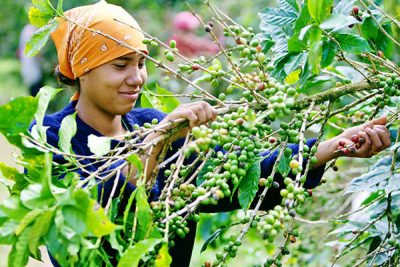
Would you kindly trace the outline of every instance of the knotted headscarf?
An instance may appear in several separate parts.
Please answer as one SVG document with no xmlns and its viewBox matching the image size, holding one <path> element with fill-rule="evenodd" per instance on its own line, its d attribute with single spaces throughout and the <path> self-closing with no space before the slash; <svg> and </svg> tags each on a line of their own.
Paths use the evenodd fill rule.
<svg viewBox="0 0 400 267">
<path fill-rule="evenodd" d="M 65 12 L 66 17 L 75 23 L 63 19 L 58 27 L 51 35 L 57 49 L 60 72 L 65 76 L 71 79 L 75 79 L 94 68 L 112 60 L 132 52 L 129 48 L 123 46 L 117 42 L 98 33 L 90 31 L 89 29 L 101 32 L 127 44 L 128 45 L 147 53 L 147 49 L 146 45 L 142 43 L 144 36 L 140 30 L 140 27 L 132 16 L 122 8 L 118 6 L 109 4 L 103 0 L 95 4 L 78 7 Z"/>
</svg>

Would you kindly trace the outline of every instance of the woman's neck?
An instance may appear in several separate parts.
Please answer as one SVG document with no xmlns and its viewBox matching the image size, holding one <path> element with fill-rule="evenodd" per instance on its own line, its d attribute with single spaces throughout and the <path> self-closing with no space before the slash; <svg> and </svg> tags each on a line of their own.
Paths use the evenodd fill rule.
<svg viewBox="0 0 400 267">
<path fill-rule="evenodd" d="M 84 103 L 83 99 L 79 99 L 76 105 L 75 109 L 77 112 L 80 119 L 93 128 L 105 136 L 112 137 L 119 136 L 127 133 L 122 124 L 122 119 L 120 115 L 115 115 L 107 114 L 107 112 L 97 107 L 93 106 L 89 103 Z"/>
</svg>

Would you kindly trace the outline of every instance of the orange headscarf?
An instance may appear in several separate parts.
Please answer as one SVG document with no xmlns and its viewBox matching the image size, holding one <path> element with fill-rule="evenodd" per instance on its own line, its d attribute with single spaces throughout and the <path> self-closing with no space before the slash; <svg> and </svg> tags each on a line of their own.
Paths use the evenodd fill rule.
<svg viewBox="0 0 400 267">
<path fill-rule="evenodd" d="M 60 72 L 65 76 L 71 79 L 75 79 L 94 68 L 133 51 L 102 35 L 85 29 L 86 28 L 92 29 L 108 35 L 137 49 L 148 53 L 146 45 L 142 43 L 144 36 L 140 30 L 140 27 L 132 16 L 122 8 L 115 5 L 109 4 L 105 1 L 101 1 L 95 4 L 78 7 L 65 12 L 66 17 L 81 26 L 77 25 L 64 19 L 59 26 L 51 35 L 57 49 Z"/>
</svg>

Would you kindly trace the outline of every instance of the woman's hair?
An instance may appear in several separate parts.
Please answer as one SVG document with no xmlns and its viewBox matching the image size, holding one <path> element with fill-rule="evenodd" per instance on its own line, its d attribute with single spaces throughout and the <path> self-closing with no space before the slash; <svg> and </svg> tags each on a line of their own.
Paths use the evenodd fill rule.
<svg viewBox="0 0 400 267">
<path fill-rule="evenodd" d="M 79 92 L 79 78 L 74 80 L 75 79 L 71 79 L 62 74 L 60 70 L 60 66 L 58 64 L 55 68 L 54 73 L 54 75 L 59 83 L 63 85 L 68 85 L 66 86 L 75 87 Z"/>
</svg>

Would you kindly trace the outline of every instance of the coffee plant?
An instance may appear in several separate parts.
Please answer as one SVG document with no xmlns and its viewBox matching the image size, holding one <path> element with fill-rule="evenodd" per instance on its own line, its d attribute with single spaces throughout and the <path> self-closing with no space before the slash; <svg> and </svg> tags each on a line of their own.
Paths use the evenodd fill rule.
<svg viewBox="0 0 400 267">
<path fill-rule="evenodd" d="M 157 119 L 133 127 L 134 131 L 127 134 L 118 146 L 111 146 L 111 138 L 91 135 L 87 144 L 93 154 L 89 156 L 78 155 L 72 150 L 71 141 L 77 130 L 74 114 L 66 117 L 60 126 L 58 147 L 49 145 L 43 120 L 49 103 L 60 90 L 44 86 L 37 97 L 19 97 L 0 107 L 0 130 L 9 142 L 21 150 L 15 161 L 24 168 L 24 173 L 1 162 L 0 169 L 5 178 L 2 182 L 11 195 L 0 204 L 0 243 L 13 246 L 8 258 L 8 266 L 26 266 L 29 257 L 41 260 L 39 246 L 45 245 L 61 266 L 113 266 L 103 245 L 106 241 L 117 253 L 118 266 L 170 266 L 172 259 L 167 249 L 174 246 L 176 238 L 184 238 L 190 231 L 188 224 L 200 221 L 199 211 L 224 201 L 228 203 L 237 201 L 244 216 L 235 216 L 206 239 L 202 251 L 213 245 L 217 252 L 212 262 L 204 262 L 202 266 L 226 266 L 234 262 L 246 236 L 251 229 L 274 251 L 259 266 L 290 266 L 290 256 L 301 254 L 298 243 L 303 243 L 299 229 L 306 206 L 314 192 L 305 183 L 316 160 L 316 147 L 323 138 L 385 114 L 393 139 L 391 148 L 375 157 L 374 162 L 366 173 L 352 180 L 347 193 L 367 192 L 368 196 L 359 209 L 350 213 L 359 215 L 350 220 L 349 213 L 333 218 L 337 228 L 330 234 L 337 236 L 335 257 L 326 260 L 329 266 L 335 266 L 346 254 L 363 248 L 364 255 L 352 261 L 351 266 L 398 266 L 400 257 L 400 180 L 399 130 L 400 68 L 394 60 L 400 44 L 394 37 L 393 30 L 400 28 L 400 23 L 371 0 L 310 0 L 299 3 L 294 0 L 278 0 L 276 8 L 266 8 L 260 11 L 260 32 L 238 24 L 211 2 L 206 1 L 211 17 L 207 22 L 198 17 L 205 30 L 221 49 L 214 57 L 186 58 L 180 54 L 173 40 L 167 44 L 145 32 L 145 44 L 161 51 L 160 58 L 146 57 L 166 78 L 184 81 L 193 90 L 178 96 L 154 83 L 143 88 L 140 104 L 169 113 L 178 106 L 181 98 L 207 101 L 216 107 L 219 115 L 214 122 L 191 129 L 174 154 L 168 152 L 178 144 L 171 142 L 171 136 L 188 124 L 184 119 L 171 121 L 166 125 L 158 125 Z M 64 18 L 79 27 L 84 27 L 64 16 L 61 0 L 55 8 L 48 0 L 35 0 L 29 12 L 30 22 L 40 28 L 28 44 L 27 52 L 33 56 L 42 48 L 59 22 L 54 17 Z M 136 189 L 127 200 L 114 192 L 118 182 L 111 182 L 111 196 L 108 200 L 98 195 L 98 187 L 120 176 L 122 168 L 129 165 L 136 176 Z M 338 142 L 336 154 L 349 156 L 366 141 L 355 134 L 349 144 Z M 155 170 L 148 170 L 146 161 L 141 161 L 159 141 L 165 143 Z M 165 183 L 158 198 L 149 197 L 158 175 L 165 175 Z M 280 196 L 272 206 L 264 207 L 263 201 L 274 189 Z M 267 173 L 259 167 L 262 160 L 274 158 L 273 168 Z M 144 138 L 155 131 L 164 133 L 149 143 L 140 143 Z M 91 28 L 86 29 L 126 46 L 124 42 Z M 87 173 L 84 159 L 99 166 L 96 171 Z M 218 27 L 226 37 L 226 43 L 222 45 L 215 33 Z M 338 168 L 334 161 L 326 165 L 325 170 Z M 54 157 L 63 157 L 64 164 L 53 162 Z M 310 134 L 317 138 L 315 143 L 306 140 Z M 210 93 L 216 87 L 220 92 L 217 96 Z M 152 178 L 146 182 L 145 175 L 149 171 Z M 33 119 L 37 123 L 28 131 Z M 117 168 L 110 167 L 123 161 Z"/>
</svg>

